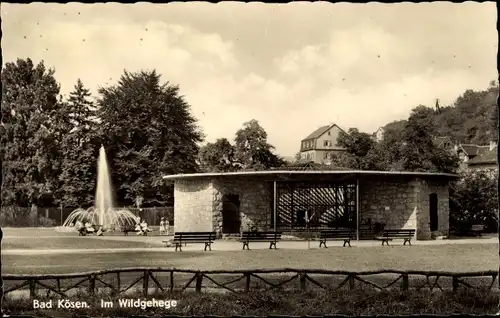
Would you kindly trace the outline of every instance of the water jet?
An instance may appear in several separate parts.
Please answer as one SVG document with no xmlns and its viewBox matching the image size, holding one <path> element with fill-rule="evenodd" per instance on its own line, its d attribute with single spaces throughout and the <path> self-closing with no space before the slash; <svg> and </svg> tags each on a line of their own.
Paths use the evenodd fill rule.
<svg viewBox="0 0 500 318">
<path fill-rule="evenodd" d="M 118 230 L 123 226 L 132 225 L 136 224 L 137 217 L 129 210 L 122 208 L 115 208 L 113 202 L 112 189 L 105 149 L 101 146 L 98 159 L 96 193 L 94 206 L 87 209 L 79 208 L 73 211 L 66 219 L 61 227 L 56 227 L 56 231 L 66 232 L 75 230 L 74 226 L 77 221 L 84 223 L 88 222 L 94 225 L 102 226 L 103 230 Z"/>
</svg>

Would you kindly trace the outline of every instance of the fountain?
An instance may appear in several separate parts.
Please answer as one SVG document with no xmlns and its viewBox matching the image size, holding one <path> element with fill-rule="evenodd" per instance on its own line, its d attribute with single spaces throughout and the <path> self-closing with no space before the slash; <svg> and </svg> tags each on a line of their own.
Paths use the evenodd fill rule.
<svg viewBox="0 0 500 318">
<path fill-rule="evenodd" d="M 103 230 L 115 230 L 123 226 L 136 224 L 137 217 L 130 211 L 122 208 L 118 209 L 113 207 L 112 190 L 105 150 L 102 145 L 99 151 L 96 194 L 95 201 L 95 206 L 87 209 L 80 208 L 73 211 L 66 219 L 61 227 L 55 229 L 62 232 L 75 231 L 74 226 L 77 221 L 84 223 L 88 222 L 94 225 L 98 225 L 102 226 Z"/>
</svg>

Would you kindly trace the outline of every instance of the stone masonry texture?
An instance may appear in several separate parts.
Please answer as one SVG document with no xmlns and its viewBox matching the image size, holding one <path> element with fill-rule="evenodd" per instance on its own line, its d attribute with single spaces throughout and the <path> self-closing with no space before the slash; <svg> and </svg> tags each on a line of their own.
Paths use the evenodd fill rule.
<svg viewBox="0 0 500 318">
<path fill-rule="evenodd" d="M 449 226 L 449 202 L 448 185 L 446 181 L 421 179 L 413 177 L 397 177 L 377 176 L 379 177 L 360 177 L 359 188 L 360 221 L 365 221 L 369 218 L 373 222 L 385 223 L 385 229 L 416 229 L 416 239 L 421 240 L 432 239 L 433 236 L 447 235 Z M 249 176 L 224 176 L 215 178 L 202 178 L 191 180 L 176 180 L 174 195 L 174 217 L 175 231 L 216 231 L 218 235 L 222 233 L 222 199 L 224 195 L 239 195 L 240 209 L 241 231 L 253 229 L 264 230 L 272 228 L 273 208 L 273 183 Z M 436 193 L 438 198 L 438 231 L 431 233 L 430 229 L 429 202 L 430 193 Z"/>
</svg>

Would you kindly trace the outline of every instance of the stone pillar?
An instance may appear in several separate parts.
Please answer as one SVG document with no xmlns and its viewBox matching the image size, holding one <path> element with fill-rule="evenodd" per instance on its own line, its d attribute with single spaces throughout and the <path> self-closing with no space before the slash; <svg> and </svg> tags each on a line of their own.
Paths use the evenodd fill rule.
<svg viewBox="0 0 500 318">
<path fill-rule="evenodd" d="M 213 209 L 212 207 L 213 216 L 212 220 L 213 224 L 213 229 L 216 233 L 217 237 L 221 237 L 222 235 L 223 218 L 222 213 L 223 204 L 222 199 L 223 195 L 222 194 L 218 189 L 214 188 L 213 197 Z"/>
</svg>

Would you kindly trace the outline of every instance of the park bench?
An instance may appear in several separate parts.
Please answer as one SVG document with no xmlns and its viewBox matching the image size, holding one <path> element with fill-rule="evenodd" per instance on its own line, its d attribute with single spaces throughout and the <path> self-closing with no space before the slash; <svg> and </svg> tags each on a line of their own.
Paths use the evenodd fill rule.
<svg viewBox="0 0 500 318">
<path fill-rule="evenodd" d="M 243 251 L 246 246 L 249 251 L 249 242 L 269 242 L 270 244 L 269 249 L 272 249 L 273 245 L 275 250 L 277 241 L 281 240 L 282 232 L 276 232 L 272 231 L 266 232 L 246 231 L 241 234 L 239 241 L 243 243 Z"/>
<path fill-rule="evenodd" d="M 93 227 L 94 231 L 87 231 L 87 228 L 84 226 L 79 229 L 78 228 L 79 236 L 96 235 L 97 232 L 99 228 L 99 225 L 92 225 L 92 229 Z"/>
<path fill-rule="evenodd" d="M 135 232 L 133 233 L 139 232 L 136 229 L 136 225 L 125 225 L 127 226 L 122 226 L 122 232 L 124 232 L 124 235 L 127 236 L 129 232 Z M 146 237 L 148 234 L 148 232 L 152 232 L 152 230 L 148 228 L 146 232 L 144 234 Z"/>
<path fill-rule="evenodd" d="M 319 247 L 322 247 L 322 245 L 326 248 L 327 248 L 326 243 L 328 241 L 333 241 L 337 240 L 344 241 L 343 247 L 344 246 L 345 248 L 346 244 L 350 247 L 352 247 L 351 246 L 350 242 L 354 235 L 354 231 L 351 229 L 335 229 L 333 230 L 325 230 L 320 232 L 319 240 L 320 242 Z"/>
<path fill-rule="evenodd" d="M 472 225 L 470 232 L 475 236 L 481 236 L 484 231 L 485 226 L 481 224 L 475 224 L 477 225 Z"/>
<path fill-rule="evenodd" d="M 403 245 L 407 245 L 406 244 L 407 241 L 411 246 L 411 239 L 414 237 L 416 229 L 387 229 L 382 231 L 381 235 L 380 235 L 374 238 L 378 240 L 382 241 L 382 246 L 384 245 L 384 241 L 389 246 L 388 242 L 393 240 L 394 239 L 403 239 L 404 241 Z"/>
<path fill-rule="evenodd" d="M 211 244 L 215 241 L 216 237 L 216 232 L 175 232 L 173 240 L 167 241 L 162 242 L 168 245 L 169 244 L 175 244 L 175 251 L 182 251 L 182 244 L 186 245 L 189 243 L 204 243 L 205 245 L 204 249 L 206 252 L 207 248 L 211 251 Z"/>
<path fill-rule="evenodd" d="M 128 237 L 128 233 L 131 232 L 136 232 L 136 229 L 135 231 L 136 226 L 134 225 L 125 225 L 127 226 L 122 226 L 122 231 L 126 237 L 127 235 Z"/>
</svg>

